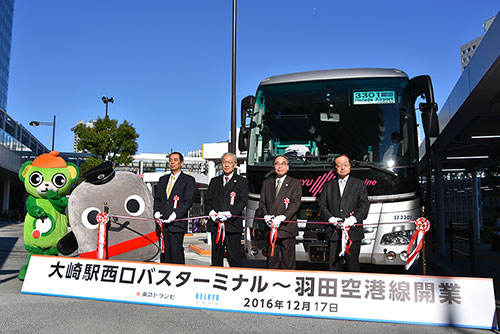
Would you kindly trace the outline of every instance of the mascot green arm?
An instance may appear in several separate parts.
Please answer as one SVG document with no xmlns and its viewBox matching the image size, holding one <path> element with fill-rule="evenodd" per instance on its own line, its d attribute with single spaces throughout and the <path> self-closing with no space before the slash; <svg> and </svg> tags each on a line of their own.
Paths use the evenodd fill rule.
<svg viewBox="0 0 500 334">
<path fill-rule="evenodd" d="M 27 210 L 29 214 L 33 217 L 38 218 L 43 217 L 47 217 L 47 215 L 43 208 L 39 207 L 36 202 L 36 198 L 34 196 L 30 195 L 29 195 L 27 200 L 26 203 Z"/>
<path fill-rule="evenodd" d="M 47 198 L 55 209 L 60 213 L 64 214 L 66 208 L 68 204 L 68 200 L 66 196 L 61 196 L 56 192 L 52 190 L 48 190 L 46 194 Z"/>
</svg>

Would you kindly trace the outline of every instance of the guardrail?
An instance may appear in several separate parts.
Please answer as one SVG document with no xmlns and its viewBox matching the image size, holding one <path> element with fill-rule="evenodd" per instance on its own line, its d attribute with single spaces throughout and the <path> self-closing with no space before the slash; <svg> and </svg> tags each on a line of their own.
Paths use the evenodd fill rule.
<svg viewBox="0 0 500 334">
<path fill-rule="evenodd" d="M 473 224 L 470 220 L 468 224 L 453 223 L 451 220 L 449 223 L 450 251 L 450 262 L 454 264 L 454 254 L 457 253 L 464 256 L 469 258 L 469 270 L 471 275 L 475 275 L 475 254 L 474 235 Z M 455 248 L 455 241 L 469 242 L 468 243 L 469 248 L 468 252 Z M 455 234 L 459 230 L 466 230 L 468 237 L 459 236 Z"/>
</svg>

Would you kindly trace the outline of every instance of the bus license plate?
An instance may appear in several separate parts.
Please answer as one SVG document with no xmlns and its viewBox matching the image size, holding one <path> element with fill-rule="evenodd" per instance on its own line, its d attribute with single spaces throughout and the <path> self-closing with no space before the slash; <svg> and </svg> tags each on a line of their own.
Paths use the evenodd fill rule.
<svg viewBox="0 0 500 334">
<path fill-rule="evenodd" d="M 328 250 L 328 246 L 324 245 L 310 245 L 309 248 L 309 262 L 314 263 L 327 263 L 328 261 L 329 255 Z"/>
</svg>

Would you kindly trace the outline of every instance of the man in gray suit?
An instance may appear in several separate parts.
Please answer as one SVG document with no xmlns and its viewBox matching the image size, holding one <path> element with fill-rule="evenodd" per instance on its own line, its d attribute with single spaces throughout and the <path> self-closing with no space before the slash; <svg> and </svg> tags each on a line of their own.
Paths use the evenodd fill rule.
<svg viewBox="0 0 500 334">
<path fill-rule="evenodd" d="M 296 222 L 288 223 L 282 221 L 296 221 L 302 194 L 302 188 L 299 180 L 287 175 L 289 168 L 288 161 L 285 156 L 279 156 L 274 159 L 274 165 L 275 177 L 271 177 L 263 181 L 260 197 L 259 206 L 260 215 L 263 216 L 267 224 L 266 234 L 269 236 L 273 229 L 277 227 L 277 238 L 275 243 L 274 254 L 269 250 L 267 265 L 271 269 L 296 269 L 295 244 L 295 238 L 298 234 L 298 227 Z"/>
<path fill-rule="evenodd" d="M 246 179 L 236 173 L 237 158 L 235 154 L 227 152 L 221 157 L 223 174 L 211 179 L 206 196 L 205 205 L 206 214 L 210 216 L 207 225 L 207 230 L 211 232 L 212 248 L 212 266 L 223 266 L 224 252 L 226 247 L 227 253 L 228 262 L 231 267 L 242 267 L 242 259 L 241 238 L 243 230 L 243 220 L 241 217 L 248 200 L 248 183 Z"/>
<path fill-rule="evenodd" d="M 348 232 L 349 238 L 352 243 L 349 248 L 349 251 L 344 253 L 345 261 L 345 269 L 348 271 L 359 271 L 359 257 L 361 242 L 364 236 L 363 227 L 360 225 L 367 216 L 369 209 L 369 204 L 366 186 L 362 180 L 349 176 L 351 169 L 350 159 L 345 153 L 335 158 L 334 162 L 337 178 L 331 180 L 326 183 L 320 196 L 319 209 L 322 219 L 327 220 L 332 224 L 326 227 L 326 236 L 329 241 L 329 270 L 341 270 L 341 258 L 339 255 L 341 251 L 342 229 L 342 225 L 348 228 Z"/>
</svg>

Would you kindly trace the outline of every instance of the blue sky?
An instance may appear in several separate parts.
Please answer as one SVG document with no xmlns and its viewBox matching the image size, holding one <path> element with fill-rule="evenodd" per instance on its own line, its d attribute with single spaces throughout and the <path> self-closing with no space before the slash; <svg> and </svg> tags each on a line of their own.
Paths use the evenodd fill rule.
<svg viewBox="0 0 500 334">
<path fill-rule="evenodd" d="M 70 129 L 79 121 L 104 117 L 105 106 L 101 100 L 101 96 L 114 97 L 115 103 L 109 105 L 110 118 L 132 122 L 139 134 L 139 153 L 156 153 L 201 149 L 201 144 L 228 140 L 230 127 L 232 0 L 185 0 L 181 1 L 161 0 L 94 0 L 78 1 L 56 0 L 15 0 L 7 112 L 50 148 L 52 131 L 50 127 L 28 127 L 30 120 L 49 121 L 56 115 L 56 151 L 72 151 L 73 134 Z M 498 0 L 462 1 L 422 1 L 256 0 L 238 0 L 237 61 L 237 93 L 238 121 L 240 99 L 254 93 L 259 82 L 269 76 L 300 71 L 360 67 L 392 67 L 404 70 L 410 77 L 425 74 L 431 75 L 438 104 L 442 106 L 461 73 L 459 47 L 484 33 L 482 23 L 498 13 L 500 6 Z"/>
</svg>

